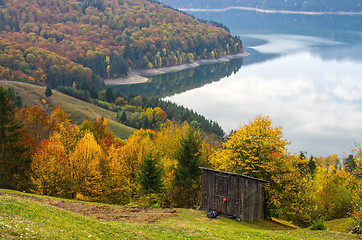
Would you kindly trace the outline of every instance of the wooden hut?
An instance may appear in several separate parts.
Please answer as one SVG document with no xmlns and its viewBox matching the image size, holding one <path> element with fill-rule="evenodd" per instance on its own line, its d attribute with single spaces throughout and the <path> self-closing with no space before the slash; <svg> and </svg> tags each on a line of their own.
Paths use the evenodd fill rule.
<svg viewBox="0 0 362 240">
<path fill-rule="evenodd" d="M 261 220 L 266 218 L 266 213 L 264 201 L 264 195 L 263 184 L 267 181 L 243 175 L 226 172 L 206 168 L 202 168 L 202 200 L 200 209 L 206 211 L 216 211 L 220 214 L 235 218 L 242 221 L 254 221 Z"/>
</svg>

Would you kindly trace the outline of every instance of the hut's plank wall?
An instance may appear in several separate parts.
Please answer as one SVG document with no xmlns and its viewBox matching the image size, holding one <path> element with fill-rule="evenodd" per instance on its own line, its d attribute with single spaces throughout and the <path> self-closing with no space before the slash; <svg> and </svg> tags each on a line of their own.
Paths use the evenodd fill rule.
<svg viewBox="0 0 362 240">
<path fill-rule="evenodd" d="M 202 200 L 200 210 L 210 211 L 215 210 L 222 214 L 231 216 L 239 219 L 243 221 L 253 221 L 265 219 L 263 183 L 265 181 L 247 176 L 223 172 L 205 168 L 202 168 Z"/>
</svg>

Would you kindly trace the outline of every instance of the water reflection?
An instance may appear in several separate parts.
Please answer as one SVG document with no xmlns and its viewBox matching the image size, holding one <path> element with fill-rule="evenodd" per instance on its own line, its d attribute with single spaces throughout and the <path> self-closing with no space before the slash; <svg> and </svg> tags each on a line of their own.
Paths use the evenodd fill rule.
<svg viewBox="0 0 362 240">
<path fill-rule="evenodd" d="M 342 59 L 347 60 L 358 61 L 362 62 L 362 44 L 357 44 L 355 45 L 345 45 L 337 47 L 330 47 L 321 49 L 317 49 L 314 54 L 324 59 L 329 60 L 338 60 Z"/>
<path fill-rule="evenodd" d="M 190 69 L 179 72 L 150 77 L 148 82 L 140 84 L 126 85 L 115 86 L 112 88 L 120 90 L 123 95 L 127 96 L 131 93 L 149 97 L 157 97 L 161 98 L 192 89 L 201 87 L 211 82 L 218 81 L 222 78 L 229 76 L 239 70 L 243 64 L 243 59 L 233 59 L 225 63 L 210 65 L 204 65 L 194 69 Z"/>
<path fill-rule="evenodd" d="M 282 14 L 275 14 L 259 13 L 251 11 L 233 10 L 225 12 L 190 12 L 197 18 L 221 22 L 229 28 L 233 34 L 240 35 L 244 43 L 248 46 L 250 45 L 243 36 L 247 34 L 261 34 L 265 35 L 270 34 L 282 34 L 319 37 L 327 39 L 332 39 L 336 41 L 347 41 L 351 43 L 360 42 L 360 37 L 357 33 L 361 34 L 362 26 L 362 16 L 332 15 L 304 15 Z"/>
<path fill-rule="evenodd" d="M 166 99 L 188 107 L 218 122 L 227 131 L 238 128 L 253 117 L 260 114 L 269 115 L 274 123 L 283 126 L 286 140 L 293 142 L 288 149 L 293 152 L 306 151 L 310 154 L 317 155 L 327 155 L 336 153 L 342 156 L 344 152 L 349 153 L 354 142 L 362 142 L 362 111 L 361 107 L 362 99 L 362 83 L 360 79 L 362 72 L 361 63 L 354 61 L 327 61 L 308 52 L 297 53 L 261 63 L 245 66 L 239 72 L 210 85 L 170 97 Z"/>
</svg>

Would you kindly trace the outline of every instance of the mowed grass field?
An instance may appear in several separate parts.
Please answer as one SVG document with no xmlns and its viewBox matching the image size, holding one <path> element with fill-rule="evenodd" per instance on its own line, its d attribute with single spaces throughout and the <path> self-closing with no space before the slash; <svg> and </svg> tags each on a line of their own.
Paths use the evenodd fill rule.
<svg viewBox="0 0 362 240">
<path fill-rule="evenodd" d="M 116 113 L 99 107 L 56 91 L 52 89 L 52 96 L 48 98 L 46 104 L 42 104 L 42 99 L 45 99 L 45 87 L 35 85 L 21 82 L 11 81 L 0 81 L 0 86 L 7 88 L 13 88 L 17 96 L 21 97 L 24 106 L 31 106 L 36 105 L 42 107 L 45 111 L 50 112 L 56 107 L 59 106 L 66 110 L 72 122 L 78 124 L 85 120 L 94 120 L 97 118 L 107 117 L 109 128 L 114 132 L 115 136 L 120 138 L 125 139 L 134 132 L 135 129 L 124 125 L 115 121 L 116 117 Z"/>
<path fill-rule="evenodd" d="M 56 201 L 63 203 L 68 201 L 75 202 L 70 200 L 60 199 L 41 196 L 0 189 L 0 239 L 114 239 L 276 239 L 280 240 L 285 239 L 313 239 L 317 240 L 324 239 L 361 239 L 359 236 L 348 233 L 329 230 L 321 231 L 312 231 L 308 229 L 294 228 L 274 222 L 267 221 L 249 222 L 239 222 L 233 219 L 229 219 L 219 216 L 214 219 L 206 218 L 206 212 L 189 209 L 176 209 L 176 212 L 170 217 L 162 218 L 155 222 L 150 223 L 144 222 L 130 222 L 121 218 L 116 221 L 109 221 L 99 220 L 90 214 L 86 216 L 82 215 L 47 204 L 50 200 L 52 202 Z M 343 224 L 350 221 L 349 219 L 339 220 L 339 224 Z M 37 201 L 33 198 L 46 199 L 43 201 Z M 90 208 L 96 204 L 89 204 Z"/>
</svg>

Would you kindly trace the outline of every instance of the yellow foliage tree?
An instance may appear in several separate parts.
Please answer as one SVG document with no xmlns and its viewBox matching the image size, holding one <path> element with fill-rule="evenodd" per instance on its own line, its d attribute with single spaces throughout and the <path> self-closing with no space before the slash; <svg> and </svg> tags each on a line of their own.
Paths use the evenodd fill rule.
<svg viewBox="0 0 362 240">
<path fill-rule="evenodd" d="M 127 193 L 130 189 L 129 188 L 129 180 L 127 177 L 127 167 L 122 160 L 122 155 L 123 151 L 118 147 L 116 145 L 112 145 L 109 149 L 105 158 L 103 169 L 103 181 L 102 179 L 103 185 L 103 201 L 116 204 L 125 204 L 129 202 L 129 197 L 128 199 Z"/>
<path fill-rule="evenodd" d="M 66 112 L 66 111 L 59 106 L 57 107 L 52 111 L 51 116 L 52 117 L 56 119 L 58 119 L 58 121 L 60 121 L 64 123 L 69 123 L 70 121 Z"/>
<path fill-rule="evenodd" d="M 135 201 L 139 198 L 140 190 L 140 186 L 137 180 L 137 175 L 140 163 L 141 163 L 146 153 L 150 150 L 153 145 L 153 140 L 155 139 L 157 132 L 150 130 L 145 130 L 141 129 L 134 132 L 128 139 L 125 145 L 118 150 L 117 154 L 119 157 L 119 163 L 122 170 L 122 179 L 120 180 L 123 184 L 122 188 L 123 194 L 122 198 L 126 203 Z"/>
<path fill-rule="evenodd" d="M 163 178 L 164 190 L 164 194 L 162 198 L 164 202 L 171 202 L 171 196 L 173 188 L 173 182 L 175 175 L 175 170 L 177 166 L 176 154 L 179 146 L 181 137 L 188 127 L 188 124 L 181 125 L 177 125 L 173 123 L 169 122 L 163 126 L 158 134 L 156 139 L 154 140 L 155 144 L 155 148 L 158 153 L 157 153 L 160 158 L 160 163 L 162 166 L 164 171 Z"/>
<path fill-rule="evenodd" d="M 210 161 L 215 168 L 232 172 L 269 180 L 277 167 L 283 164 L 283 156 L 286 150 L 287 141 L 283 139 L 282 131 L 281 127 L 272 127 L 269 117 L 258 116 L 251 121 L 236 132 L 232 133 L 224 144 L 222 149 L 218 151 L 212 156 Z"/>
<path fill-rule="evenodd" d="M 101 162 L 103 160 L 104 156 L 103 152 L 101 148 L 97 143 L 92 133 L 90 132 L 86 132 L 83 138 L 79 140 L 77 144 L 75 149 L 70 158 L 71 166 L 74 172 L 74 185 L 75 197 L 80 200 L 95 201 L 100 199 L 102 187 Z"/>
<path fill-rule="evenodd" d="M 313 196 L 314 186 L 311 175 L 307 170 L 307 159 L 302 158 L 298 155 L 293 155 L 285 154 L 281 162 L 277 163 L 270 177 L 269 182 L 265 184 L 265 189 L 267 197 L 270 213 L 275 216 L 283 218 L 296 224 L 304 227 L 308 226 L 313 220 L 317 218 L 318 212 L 318 203 L 314 195 Z"/>
<path fill-rule="evenodd" d="M 318 202 L 319 208 L 319 214 L 328 220 L 333 219 L 346 217 L 347 213 L 351 211 L 353 207 L 352 202 L 352 194 L 354 191 L 356 183 L 357 182 L 355 177 L 346 171 L 340 170 L 335 169 L 333 165 L 330 165 L 327 171 L 323 166 L 319 166 L 313 182 L 315 196 Z"/>
<path fill-rule="evenodd" d="M 56 131 L 50 138 L 49 140 L 43 140 L 32 157 L 32 161 L 31 165 L 32 173 L 31 179 L 34 186 L 35 193 L 60 197 L 71 197 L 71 171 L 67 154 L 62 142 L 62 136 Z"/>
</svg>

